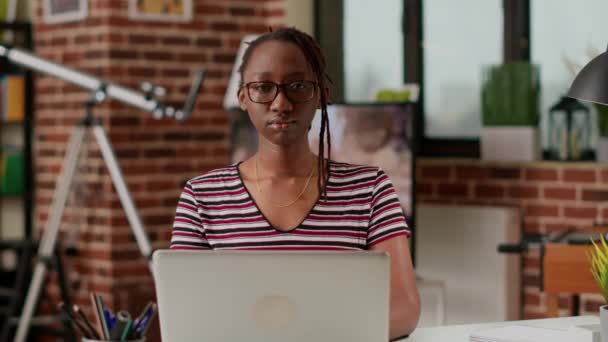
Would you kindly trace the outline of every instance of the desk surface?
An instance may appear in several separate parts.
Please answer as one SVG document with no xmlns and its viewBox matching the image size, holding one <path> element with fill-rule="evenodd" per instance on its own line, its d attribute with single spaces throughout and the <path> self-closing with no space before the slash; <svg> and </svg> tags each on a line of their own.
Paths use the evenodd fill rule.
<svg viewBox="0 0 608 342">
<path fill-rule="evenodd" d="M 574 325 L 599 324 L 599 316 L 576 316 L 574 317 L 565 317 L 544 319 L 515 321 L 488 323 L 460 325 L 443 326 L 439 327 L 420 328 L 415 330 L 413 334 L 408 338 L 399 340 L 401 342 L 441 342 L 445 341 L 454 342 L 462 342 L 469 341 L 469 336 L 471 332 L 494 328 L 502 327 L 510 325 L 526 325 L 549 328 L 566 329 L 570 326 Z"/>
</svg>

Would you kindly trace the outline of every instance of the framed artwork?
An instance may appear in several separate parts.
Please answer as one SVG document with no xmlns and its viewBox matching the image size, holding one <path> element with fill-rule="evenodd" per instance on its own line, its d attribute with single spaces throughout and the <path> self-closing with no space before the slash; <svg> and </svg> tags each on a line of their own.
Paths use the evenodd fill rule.
<svg viewBox="0 0 608 342">
<path fill-rule="evenodd" d="M 398 104 L 362 104 L 336 104 L 328 106 L 329 124 L 332 142 L 331 153 L 332 160 L 340 162 L 346 162 L 354 164 L 380 166 L 384 170 L 391 180 L 397 192 L 405 213 L 408 218 L 413 215 L 414 203 L 414 145 L 417 138 L 415 130 L 415 109 L 412 103 Z M 231 162 L 235 163 L 247 159 L 256 152 L 258 143 L 257 132 L 251 123 L 247 114 L 239 110 L 229 111 L 231 124 L 230 137 L 230 144 Z M 309 141 L 311 149 L 315 154 L 318 150 L 320 126 L 320 111 L 318 111 L 312 123 L 309 133 Z"/>
<path fill-rule="evenodd" d="M 192 19 L 192 0 L 129 0 L 129 5 L 128 10 L 130 19 L 135 20 L 149 21 L 166 22 L 190 22 Z"/>
<path fill-rule="evenodd" d="M 58 23 L 78 21 L 86 18 L 88 14 L 88 0 L 44 0 L 44 4 L 43 8 L 44 14 L 44 19 L 46 23 Z"/>
</svg>

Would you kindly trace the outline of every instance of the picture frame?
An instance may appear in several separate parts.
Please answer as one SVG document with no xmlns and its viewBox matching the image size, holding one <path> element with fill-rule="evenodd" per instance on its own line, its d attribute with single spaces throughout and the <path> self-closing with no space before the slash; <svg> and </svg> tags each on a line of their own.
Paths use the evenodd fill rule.
<svg viewBox="0 0 608 342">
<path fill-rule="evenodd" d="M 129 0 L 128 7 L 128 15 L 130 20 L 160 22 L 192 22 L 193 4 L 192 0 Z"/>
<path fill-rule="evenodd" d="M 44 0 L 44 8 L 43 6 L 44 21 L 51 24 L 78 21 L 85 19 L 88 14 L 88 0 Z"/>
</svg>

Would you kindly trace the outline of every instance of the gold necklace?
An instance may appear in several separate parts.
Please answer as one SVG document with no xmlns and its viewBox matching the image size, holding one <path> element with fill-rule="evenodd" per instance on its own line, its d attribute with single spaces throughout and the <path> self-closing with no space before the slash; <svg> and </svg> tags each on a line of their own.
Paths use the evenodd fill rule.
<svg viewBox="0 0 608 342">
<path fill-rule="evenodd" d="M 295 199 L 290 202 L 286 204 L 281 204 L 275 203 L 269 200 L 267 201 L 271 204 L 276 207 L 283 208 L 291 206 L 301 198 L 307 189 L 314 173 L 314 165 L 313 165 L 307 179 L 305 184 L 302 190 Z M 255 181 L 257 189 L 257 190 L 261 195 L 262 193 L 261 188 L 259 184 L 258 171 L 258 157 L 256 156 L 254 161 L 255 167 Z"/>
</svg>

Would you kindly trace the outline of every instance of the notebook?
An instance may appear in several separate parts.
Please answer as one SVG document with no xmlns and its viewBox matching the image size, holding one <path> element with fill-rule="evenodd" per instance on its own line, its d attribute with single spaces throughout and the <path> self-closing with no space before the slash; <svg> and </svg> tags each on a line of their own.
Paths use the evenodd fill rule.
<svg viewBox="0 0 608 342">
<path fill-rule="evenodd" d="M 389 259 L 388 254 L 368 251 L 350 252 L 213 251 L 182 251 L 160 250 L 153 253 L 153 270 L 158 303 L 161 335 L 163 341 L 216 341 L 281 342 L 339 341 L 360 342 L 388 341 L 389 323 Z"/>
</svg>

